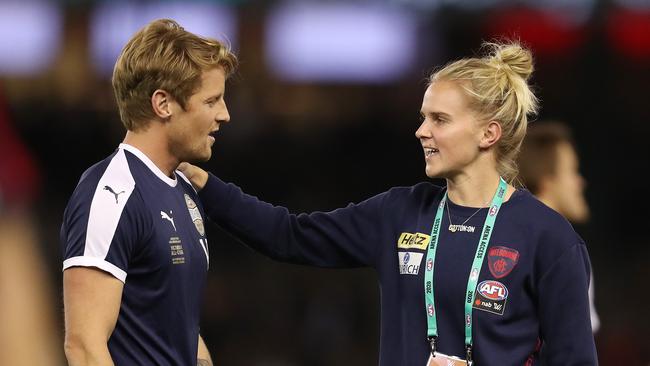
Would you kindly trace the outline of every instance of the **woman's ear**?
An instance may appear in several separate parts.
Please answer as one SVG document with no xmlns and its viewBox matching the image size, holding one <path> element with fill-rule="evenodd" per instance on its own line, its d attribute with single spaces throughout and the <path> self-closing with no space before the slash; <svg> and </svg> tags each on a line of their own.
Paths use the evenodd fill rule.
<svg viewBox="0 0 650 366">
<path fill-rule="evenodd" d="M 488 122 L 488 123 L 484 128 L 483 135 L 478 146 L 482 149 L 486 149 L 497 143 L 500 138 L 501 138 L 502 132 L 501 126 L 499 122 L 493 120 Z"/>
<path fill-rule="evenodd" d="M 171 96 L 165 91 L 160 89 L 156 89 L 153 93 L 151 97 L 151 104 L 155 115 L 159 118 L 163 120 L 168 120 L 172 115 L 170 104 L 171 100 Z"/>
</svg>

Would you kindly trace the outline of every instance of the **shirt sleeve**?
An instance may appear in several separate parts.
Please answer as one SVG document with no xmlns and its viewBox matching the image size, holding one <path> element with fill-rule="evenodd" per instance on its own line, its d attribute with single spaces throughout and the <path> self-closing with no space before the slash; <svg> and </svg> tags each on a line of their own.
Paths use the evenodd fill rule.
<svg viewBox="0 0 650 366">
<path fill-rule="evenodd" d="M 110 174 L 104 174 L 97 183 L 90 177 L 81 180 L 71 198 L 65 211 L 61 232 L 61 240 L 63 248 L 63 270 L 74 266 L 95 267 L 109 273 L 125 283 L 130 260 L 140 245 L 145 239 L 148 225 L 143 214 L 143 202 L 130 175 L 121 175 L 109 166 Z"/>
<path fill-rule="evenodd" d="M 349 267 L 374 266 L 377 246 L 383 212 L 384 193 L 365 201 L 329 212 L 316 212 L 308 214 L 291 214 L 286 208 L 269 204 L 243 192 L 235 185 L 225 183 L 211 173 L 207 185 L 198 193 L 209 218 L 252 248 L 274 259 L 299 264 L 305 264 L 323 267 Z"/>
<path fill-rule="evenodd" d="M 590 319 L 590 305 L 588 293 L 590 270 L 589 259 L 585 243 L 581 242 L 568 247 L 551 265 L 546 268 L 539 282 L 538 293 L 541 331 L 544 341 L 544 358 L 548 365 L 597 365 L 597 359 Z"/>
</svg>

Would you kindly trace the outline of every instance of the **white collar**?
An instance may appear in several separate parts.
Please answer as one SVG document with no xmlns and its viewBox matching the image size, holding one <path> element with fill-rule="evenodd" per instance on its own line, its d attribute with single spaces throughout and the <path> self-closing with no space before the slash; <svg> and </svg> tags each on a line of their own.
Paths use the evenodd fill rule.
<svg viewBox="0 0 650 366">
<path fill-rule="evenodd" d="M 141 151 L 135 147 L 131 145 L 124 143 L 120 143 L 118 148 L 129 151 L 142 161 L 156 176 L 171 187 L 176 187 L 177 183 L 176 175 L 174 173 L 174 178 L 170 178 L 165 174 Z"/>
</svg>

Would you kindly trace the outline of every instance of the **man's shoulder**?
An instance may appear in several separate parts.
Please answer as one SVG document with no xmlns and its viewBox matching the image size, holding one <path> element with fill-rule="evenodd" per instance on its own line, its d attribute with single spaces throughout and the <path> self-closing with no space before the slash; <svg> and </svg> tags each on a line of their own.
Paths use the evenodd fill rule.
<svg viewBox="0 0 650 366">
<path fill-rule="evenodd" d="M 129 159 L 122 149 L 118 149 L 104 159 L 96 163 L 87 169 L 81 176 L 78 185 L 97 185 L 101 182 L 122 183 L 134 185 L 134 178 L 130 168 Z"/>
<path fill-rule="evenodd" d="M 96 163 L 90 167 L 82 174 L 71 198 L 70 201 L 79 200 L 92 200 L 98 192 L 102 192 L 111 197 L 118 202 L 128 196 L 135 188 L 135 180 L 130 170 L 129 163 L 126 156 L 123 151 L 118 149 L 106 158 Z"/>
<path fill-rule="evenodd" d="M 106 158 L 98 162 L 86 170 L 83 174 L 69 199 L 64 212 L 63 224 L 65 228 L 79 227 L 83 229 L 105 231 L 110 225 L 117 226 L 124 212 L 130 212 L 131 217 L 139 216 L 146 204 L 140 194 L 136 192 L 136 182 L 130 170 L 129 163 L 123 149 L 118 149 Z"/>
</svg>

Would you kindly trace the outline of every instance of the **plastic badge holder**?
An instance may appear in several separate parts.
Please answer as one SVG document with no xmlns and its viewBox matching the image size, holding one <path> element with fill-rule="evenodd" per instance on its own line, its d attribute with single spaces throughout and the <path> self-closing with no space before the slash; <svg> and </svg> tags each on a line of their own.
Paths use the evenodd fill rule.
<svg viewBox="0 0 650 366">
<path fill-rule="evenodd" d="M 426 366 L 466 366 L 468 365 L 466 361 L 460 358 L 454 356 L 450 356 L 446 355 L 436 352 L 434 357 L 430 356 Z"/>
</svg>

